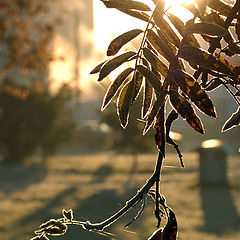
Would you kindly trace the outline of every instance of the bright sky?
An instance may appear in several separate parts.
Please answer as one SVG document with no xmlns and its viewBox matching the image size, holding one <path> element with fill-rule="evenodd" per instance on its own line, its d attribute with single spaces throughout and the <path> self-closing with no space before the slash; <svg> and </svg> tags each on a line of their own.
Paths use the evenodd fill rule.
<svg viewBox="0 0 240 240">
<path fill-rule="evenodd" d="M 135 19 L 117 10 L 111 9 L 107 9 L 101 1 L 95 0 L 94 8 L 95 18 L 95 44 L 96 48 L 101 50 L 106 49 L 111 40 L 116 36 L 121 34 L 129 30 L 136 28 L 140 28 L 144 29 L 147 23 L 140 20 Z M 178 2 L 187 2 L 189 3 L 194 1 L 192 0 L 166 0 L 166 4 L 165 9 L 169 8 L 172 4 L 172 6 L 169 10 L 169 12 L 173 13 L 184 21 L 188 20 L 192 17 L 191 13 L 182 7 L 176 4 Z M 151 0 L 145 0 L 144 3 L 148 2 L 149 6 L 153 6 Z"/>
</svg>

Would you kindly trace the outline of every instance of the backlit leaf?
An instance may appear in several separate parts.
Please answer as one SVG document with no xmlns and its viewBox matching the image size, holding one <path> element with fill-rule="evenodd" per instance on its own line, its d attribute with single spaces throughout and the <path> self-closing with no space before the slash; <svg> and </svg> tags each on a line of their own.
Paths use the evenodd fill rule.
<svg viewBox="0 0 240 240">
<path fill-rule="evenodd" d="M 177 221 L 174 213 L 169 207 L 169 215 L 167 223 L 163 230 L 162 239 L 163 240 L 176 240 L 178 230 Z"/>
<path fill-rule="evenodd" d="M 193 128 L 198 132 L 202 134 L 204 134 L 204 129 L 201 121 L 199 118 L 196 114 L 193 108 L 189 102 L 183 97 L 173 90 L 170 90 L 170 101 L 175 110 L 181 115 L 183 119 L 187 119 L 186 120 L 190 125 Z"/>
<path fill-rule="evenodd" d="M 129 51 L 113 58 L 105 63 L 102 67 L 100 71 L 99 77 L 98 81 L 100 81 L 104 79 L 106 77 L 114 70 L 118 67 L 125 62 L 126 62 L 132 57 L 136 55 L 136 52 L 132 51 Z"/>
<path fill-rule="evenodd" d="M 161 82 L 157 76 L 150 70 L 146 67 L 142 65 L 137 65 L 137 70 L 142 74 L 155 90 L 157 94 L 158 93 L 161 93 L 161 90 L 162 86 Z"/>
<path fill-rule="evenodd" d="M 132 80 L 125 84 L 125 85 L 121 91 L 118 98 L 117 103 L 117 111 L 121 125 L 124 129 L 127 125 L 129 116 L 129 110 L 131 103 L 134 87 L 134 83 Z"/>
<path fill-rule="evenodd" d="M 161 228 L 159 229 L 158 229 L 147 239 L 150 240 L 162 240 L 162 233 L 163 229 Z"/>
<path fill-rule="evenodd" d="M 200 17 L 201 14 L 200 14 L 199 10 L 198 10 L 193 2 L 180 1 L 178 4 L 179 4 L 189 11 L 196 17 Z"/>
<path fill-rule="evenodd" d="M 181 70 L 175 70 L 173 73 L 173 78 L 174 80 L 180 88 L 190 99 L 201 111 L 210 116 L 216 118 L 216 115 L 214 107 L 211 100 L 210 99 L 205 92 L 192 76 L 185 72 Z"/>
<path fill-rule="evenodd" d="M 232 114 L 232 115 L 225 123 L 222 129 L 222 132 L 226 131 L 230 129 L 239 125 L 240 123 L 240 107 L 239 107 L 236 112 Z"/>
<path fill-rule="evenodd" d="M 143 120 L 146 116 L 151 105 L 153 94 L 153 90 L 151 84 L 146 80 L 145 79 L 144 94 L 143 98 L 142 115 Z"/>
<path fill-rule="evenodd" d="M 155 55 L 152 51 L 147 48 L 143 48 L 143 53 L 146 59 L 151 63 L 153 67 L 165 77 L 167 76 L 168 71 L 168 67 Z"/>
<path fill-rule="evenodd" d="M 201 16 L 204 16 L 206 10 L 207 2 L 209 0 L 195 0 L 196 3 L 200 12 Z"/>
<path fill-rule="evenodd" d="M 147 22 L 149 21 L 149 15 L 146 14 L 146 13 L 138 11 L 126 9 L 117 8 L 117 10 L 118 10 L 128 15 L 133 17 L 144 21 Z"/>
<path fill-rule="evenodd" d="M 137 71 L 134 77 L 134 81 L 135 81 L 133 94 L 132 103 L 136 100 L 138 96 L 141 89 L 142 84 L 143 80 L 143 75 L 139 72 Z"/>
<path fill-rule="evenodd" d="M 147 37 L 148 40 L 154 48 L 165 58 L 170 62 L 171 62 L 175 55 L 174 54 L 171 50 L 162 39 L 158 36 L 157 35 L 153 30 L 149 29 L 148 28 Z"/>
<path fill-rule="evenodd" d="M 107 50 L 107 56 L 111 56 L 116 54 L 121 48 L 123 46 L 130 41 L 136 37 L 141 33 L 143 32 L 143 31 L 139 29 L 135 29 L 130 31 L 129 31 L 122 34 L 113 40 L 111 42 Z"/>
<path fill-rule="evenodd" d="M 185 30 L 183 21 L 181 20 L 176 16 L 172 14 L 169 14 L 167 15 L 168 17 L 171 22 L 181 35 L 183 34 L 184 30 Z"/>
<path fill-rule="evenodd" d="M 147 117 L 147 121 L 145 126 L 143 134 L 146 134 L 151 127 L 153 123 L 155 118 L 159 112 L 162 106 L 164 105 L 166 96 L 167 95 L 167 91 L 163 91 L 157 98 L 157 99 L 154 104 L 150 112 Z"/>
<path fill-rule="evenodd" d="M 231 76 L 235 76 L 236 74 L 226 65 L 217 59 L 212 55 L 209 53 L 205 51 L 194 47 L 188 46 L 184 46 L 179 49 L 179 56 L 184 59 L 192 63 L 199 65 L 204 68 L 217 71 L 218 72 L 224 73 Z"/>
<path fill-rule="evenodd" d="M 185 34 L 191 34 L 195 33 L 200 34 L 204 34 L 212 36 L 223 36 L 229 33 L 228 32 L 226 29 L 219 25 L 212 23 L 204 22 L 200 22 L 202 23 L 195 23 L 191 25 L 188 26 L 185 30 Z"/>
<path fill-rule="evenodd" d="M 130 0 L 123 0 L 125 1 L 119 0 L 110 0 L 104 1 L 106 0 L 101 0 L 105 5 L 108 8 L 118 8 L 129 9 L 133 9 L 143 11 L 151 11 L 151 9 L 145 4 L 141 2 Z"/>
<path fill-rule="evenodd" d="M 94 74 L 99 73 L 102 67 L 108 60 L 106 60 L 102 62 L 95 67 L 90 73 L 90 74 Z"/>
<path fill-rule="evenodd" d="M 209 7 L 219 12 L 221 15 L 228 16 L 231 11 L 231 7 L 223 2 L 224 1 L 218 0 L 208 0 L 207 4 L 208 6 Z"/>
<path fill-rule="evenodd" d="M 203 89 L 206 91 L 211 91 L 216 89 L 222 85 L 223 84 L 221 80 L 219 78 L 215 78 L 213 79 L 212 79 L 208 85 Z"/>
<path fill-rule="evenodd" d="M 104 98 L 101 110 L 103 111 L 110 102 L 115 95 L 121 85 L 124 81 L 134 69 L 132 68 L 128 68 L 118 75 L 118 76 L 111 84 L 108 88 L 104 97 Z"/>
</svg>

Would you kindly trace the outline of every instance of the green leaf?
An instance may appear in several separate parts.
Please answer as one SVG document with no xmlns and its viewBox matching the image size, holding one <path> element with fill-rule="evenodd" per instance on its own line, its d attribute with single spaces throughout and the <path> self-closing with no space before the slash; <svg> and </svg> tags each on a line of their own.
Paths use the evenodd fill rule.
<svg viewBox="0 0 240 240">
<path fill-rule="evenodd" d="M 118 76 L 112 83 L 108 88 L 104 97 L 104 98 L 101 110 L 103 111 L 107 106 L 115 95 L 119 88 L 127 77 L 132 73 L 134 69 L 132 68 L 128 68 L 118 75 Z"/>
<path fill-rule="evenodd" d="M 196 114 L 193 108 L 189 102 L 183 97 L 173 90 L 170 90 L 170 99 L 171 103 L 174 108 L 182 117 L 184 119 L 190 124 L 190 126 L 198 132 L 202 134 L 204 134 L 204 129 L 201 121 L 199 118 Z"/>
<path fill-rule="evenodd" d="M 153 30 L 149 29 L 148 28 L 147 34 L 147 38 L 150 43 L 157 51 L 158 52 L 165 58 L 170 62 L 171 62 L 175 55 L 174 54 L 164 41 L 158 36 L 157 35 Z"/>
<path fill-rule="evenodd" d="M 122 34 L 113 40 L 111 42 L 107 50 L 107 56 L 111 56 L 116 54 L 122 47 L 123 46 L 130 41 L 135 38 L 141 33 L 143 32 L 143 31 L 139 29 L 135 29 L 130 31 L 129 31 Z"/>
<path fill-rule="evenodd" d="M 232 114 L 232 115 L 225 123 L 222 129 L 222 132 L 229 130 L 234 127 L 238 126 L 240 123 L 240 107 L 239 107 L 236 112 Z"/>
<path fill-rule="evenodd" d="M 223 27 L 217 24 L 205 22 L 200 22 L 202 23 L 195 23 L 191 25 L 190 25 L 186 28 L 184 33 L 187 34 L 191 34 L 195 33 L 200 34 L 204 34 L 212 36 L 219 36 L 217 37 L 223 36 L 228 34 L 228 31 Z"/>
<path fill-rule="evenodd" d="M 154 104 L 150 112 L 147 117 L 147 121 L 145 126 L 143 134 L 145 135 L 151 127 L 153 123 L 155 118 L 159 112 L 162 106 L 164 105 L 166 96 L 168 92 L 166 90 L 162 92 L 157 98 L 157 99 Z"/>
<path fill-rule="evenodd" d="M 142 74 L 155 90 L 155 91 L 157 91 L 155 92 L 160 94 L 162 90 L 162 85 L 160 79 L 150 70 L 146 67 L 142 65 L 137 65 L 137 70 Z"/>
<path fill-rule="evenodd" d="M 226 74 L 230 76 L 236 76 L 236 74 L 226 65 L 209 53 L 203 50 L 190 46 L 183 46 L 179 49 L 179 53 L 178 53 L 180 57 L 194 64 L 200 65 L 201 67 L 219 72 Z"/>
<path fill-rule="evenodd" d="M 216 115 L 214 106 L 213 106 L 212 102 L 205 92 L 192 76 L 182 70 L 177 70 L 173 71 L 173 78 L 174 80 L 180 88 L 190 99 L 200 110 L 209 116 L 212 117 L 216 118 Z"/>
<path fill-rule="evenodd" d="M 134 86 L 134 90 L 133 94 L 132 103 L 136 100 L 138 96 L 141 89 L 143 79 L 143 75 L 140 72 L 136 71 L 136 73 L 134 77 L 133 77 L 135 82 Z"/>
<path fill-rule="evenodd" d="M 167 76 L 168 71 L 168 67 L 163 63 L 162 62 L 152 51 L 147 48 L 143 48 L 143 52 L 144 56 L 152 65 L 155 69 L 165 77 Z"/>
<path fill-rule="evenodd" d="M 151 11 L 151 9 L 145 4 L 141 2 L 130 0 L 112 0 L 104 1 L 106 0 L 101 0 L 105 5 L 108 8 L 118 8 L 129 9 L 133 9 L 143 11 Z"/>
<path fill-rule="evenodd" d="M 143 120 L 146 116 L 151 105 L 153 94 L 153 90 L 151 84 L 146 80 L 145 81 L 144 95 L 143 98 L 142 115 Z"/>
<path fill-rule="evenodd" d="M 125 84 L 125 85 L 121 91 L 118 98 L 117 103 L 117 111 L 121 125 L 124 128 L 126 128 L 128 122 L 129 114 L 129 110 L 131 103 L 134 87 L 134 83 L 132 80 Z"/>
<path fill-rule="evenodd" d="M 106 77 L 114 70 L 118 67 L 125 62 L 126 62 L 132 57 L 136 55 L 137 53 L 133 51 L 129 51 L 113 58 L 105 63 L 102 67 L 100 71 L 99 77 L 98 81 L 100 81 L 104 79 Z"/>
</svg>

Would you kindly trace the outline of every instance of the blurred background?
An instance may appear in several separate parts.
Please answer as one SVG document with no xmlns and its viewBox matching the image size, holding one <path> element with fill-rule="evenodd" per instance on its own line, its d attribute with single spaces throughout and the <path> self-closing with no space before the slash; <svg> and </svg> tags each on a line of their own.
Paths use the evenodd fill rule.
<svg viewBox="0 0 240 240">
<path fill-rule="evenodd" d="M 126 130 L 120 127 L 114 101 L 102 113 L 100 110 L 105 91 L 112 79 L 116 78 L 117 72 L 113 73 L 101 83 L 97 82 L 97 76 L 88 74 L 96 65 L 106 59 L 106 49 L 113 38 L 129 30 L 136 28 L 145 29 L 145 24 L 113 9 L 107 9 L 99 0 L 32 0 L 1 0 L 0 5 L 0 164 L 0 240 L 30 239 L 40 224 L 48 219 L 60 217 L 62 209 L 72 208 L 77 219 L 98 222 L 105 219 L 121 207 L 141 187 L 152 172 L 157 154 L 154 142 L 154 133 L 150 131 L 146 136 L 142 136 L 144 122 L 139 120 L 141 111 L 142 95 L 138 97 Z M 224 239 L 240 239 L 240 164 L 238 152 L 240 136 L 239 128 L 235 128 L 225 133 L 221 132 L 223 124 L 238 107 L 222 87 L 210 94 L 217 109 L 218 119 L 214 120 L 198 112 L 204 123 L 206 133 L 203 137 L 193 131 L 181 118 L 174 123 L 172 135 L 179 145 L 184 157 L 186 168 L 181 169 L 176 153 L 171 147 L 167 148 L 167 156 L 163 170 L 161 191 L 169 201 L 169 205 L 175 210 L 179 223 L 179 239 L 201 240 L 205 237 L 209 240 Z M 154 203 L 150 199 L 143 216 L 126 230 L 124 226 L 133 218 L 138 209 L 134 210 L 107 231 L 113 233 L 113 239 L 147 239 L 155 229 L 156 222 L 153 216 Z M 220 164 L 226 178 L 223 182 L 201 184 L 201 150 L 206 148 L 210 148 L 210 161 L 218 159 L 215 164 L 209 167 L 210 175 Z M 72 227 L 67 234 L 58 239 L 112 239 L 98 234 L 86 232 L 82 228 Z M 185 22 L 193 16 L 183 8 L 175 6 L 170 10 Z M 201 145 L 204 140 L 217 139 L 213 145 Z M 228 60 L 236 64 L 240 59 L 236 57 Z M 125 49 L 135 48 L 129 43 Z M 169 7 L 174 1 L 166 1 Z"/>
</svg>

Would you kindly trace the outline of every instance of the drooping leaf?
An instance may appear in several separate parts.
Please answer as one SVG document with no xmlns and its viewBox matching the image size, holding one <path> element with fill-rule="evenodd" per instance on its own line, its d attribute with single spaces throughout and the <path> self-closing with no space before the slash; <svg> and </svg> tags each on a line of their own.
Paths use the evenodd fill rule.
<svg viewBox="0 0 240 240">
<path fill-rule="evenodd" d="M 131 104 L 132 96 L 134 88 L 134 83 L 132 80 L 125 84 L 125 85 L 122 89 L 119 95 L 117 102 L 117 111 L 121 125 L 125 129 L 128 123 L 129 113 L 129 109 Z"/>
<path fill-rule="evenodd" d="M 116 8 L 131 9 L 143 11 L 151 11 L 151 9 L 145 4 L 141 2 L 130 0 L 123 0 L 125 1 L 119 0 L 110 0 L 104 1 L 106 0 L 101 0 L 105 5 L 108 8 Z"/>
<path fill-rule="evenodd" d="M 125 62 L 126 62 L 132 57 L 136 55 L 136 52 L 132 51 L 129 51 L 113 58 L 105 63 L 102 67 L 100 71 L 99 77 L 98 80 L 99 81 L 103 80 L 106 77 L 114 70 L 118 67 Z"/>
<path fill-rule="evenodd" d="M 163 230 L 162 236 L 162 240 L 176 240 L 178 230 L 177 221 L 174 213 L 169 207 L 169 215 L 167 223 Z"/>
<path fill-rule="evenodd" d="M 179 50 L 179 56 L 184 59 L 195 64 L 199 65 L 204 68 L 217 71 L 218 72 L 224 73 L 231 76 L 235 76 L 236 74 L 227 66 L 212 55 L 209 53 L 205 51 L 194 47 L 188 46 L 182 46 Z"/>
<path fill-rule="evenodd" d="M 142 74 L 155 90 L 157 94 L 158 93 L 161 93 L 161 90 L 162 86 L 161 82 L 157 76 L 150 70 L 146 67 L 142 65 L 137 65 L 137 70 Z"/>
<path fill-rule="evenodd" d="M 165 147 L 166 143 L 165 128 L 165 103 L 160 109 L 156 117 L 156 120 L 154 125 L 155 133 L 155 142 L 158 149 L 165 158 Z"/>
<path fill-rule="evenodd" d="M 153 96 L 153 90 L 151 84 L 146 80 L 145 79 L 144 94 L 143 98 L 142 115 L 143 120 L 146 116 L 148 112 L 151 105 L 152 100 Z"/>
<path fill-rule="evenodd" d="M 155 2 L 156 6 L 154 10 L 153 16 L 154 20 L 156 16 L 161 17 L 163 17 L 165 6 L 165 0 L 159 0 Z"/>
<path fill-rule="evenodd" d="M 134 69 L 132 68 L 128 68 L 118 75 L 118 76 L 111 84 L 108 88 L 104 97 L 103 102 L 101 109 L 103 111 L 105 109 L 112 99 L 116 94 L 119 88 L 127 77 L 129 76 Z"/>
<path fill-rule="evenodd" d="M 208 6 L 209 7 L 214 10 L 218 11 L 221 15 L 228 16 L 231 11 L 231 7 L 220 0 L 208 0 L 207 4 Z"/>
<path fill-rule="evenodd" d="M 143 31 L 139 29 L 135 29 L 130 31 L 129 31 L 122 34 L 113 40 L 111 42 L 107 50 L 107 56 L 111 56 L 116 54 L 122 47 L 123 46 L 130 41 L 137 37 L 139 34 L 143 32 Z"/>
<path fill-rule="evenodd" d="M 169 19 L 171 22 L 181 35 L 183 34 L 184 30 L 185 30 L 183 21 L 178 18 L 178 17 L 173 14 L 168 13 L 170 14 L 167 15 Z"/>
<path fill-rule="evenodd" d="M 143 20 L 143 21 L 148 22 L 150 17 L 149 16 L 149 15 L 144 12 L 137 11 L 133 10 L 125 9 L 118 8 L 116 9 L 128 15 L 138 19 Z"/>
<path fill-rule="evenodd" d="M 213 23 L 205 22 L 201 22 L 199 23 L 195 23 L 191 25 L 188 26 L 185 30 L 185 34 L 191 34 L 195 33 L 200 34 L 204 34 L 212 36 L 219 36 L 217 37 L 223 36 L 229 33 L 228 32 L 226 29 L 219 25 Z"/>
<path fill-rule="evenodd" d="M 174 121 L 178 119 L 178 113 L 174 110 L 172 110 L 169 114 L 166 121 L 166 142 L 171 145 L 175 148 L 178 154 L 179 159 L 182 167 L 184 167 L 184 164 L 182 158 L 183 157 L 180 150 L 178 146 L 173 140 L 170 136 L 170 132 L 171 126 Z"/>
<path fill-rule="evenodd" d="M 240 107 L 239 107 L 236 112 L 234 112 L 230 118 L 226 121 L 222 129 L 222 132 L 226 131 L 230 129 L 239 125 L 240 123 Z"/>
<path fill-rule="evenodd" d="M 168 71 L 168 67 L 155 55 L 152 51 L 147 48 L 143 48 L 143 53 L 145 58 L 151 63 L 153 67 L 165 77 L 167 76 Z"/>
<path fill-rule="evenodd" d="M 162 92 L 157 98 L 157 99 L 154 104 L 150 112 L 147 117 L 147 120 L 143 133 L 145 135 L 151 127 L 153 123 L 155 118 L 159 112 L 162 106 L 164 105 L 166 96 L 167 95 L 167 91 L 166 90 Z"/>
<path fill-rule="evenodd" d="M 181 1 L 177 4 L 179 4 L 189 11 L 195 16 L 193 17 L 200 17 L 201 14 L 200 13 L 198 9 L 195 5 L 194 2 L 191 2 Z"/>
<path fill-rule="evenodd" d="M 108 61 L 110 60 L 106 60 L 104 61 L 99 64 L 92 70 L 91 70 L 90 74 L 94 74 L 99 73 L 103 65 Z"/>
<path fill-rule="evenodd" d="M 173 78 L 174 80 L 180 88 L 190 99 L 200 110 L 209 116 L 216 118 L 215 108 L 214 107 L 211 100 L 210 99 L 205 92 L 192 76 L 182 70 L 177 69 L 173 73 Z"/>
<path fill-rule="evenodd" d="M 175 55 L 174 54 L 171 50 L 162 39 L 158 36 L 157 35 L 153 30 L 149 29 L 148 28 L 147 37 L 147 38 L 151 45 L 165 58 L 170 62 L 171 62 Z"/>
<path fill-rule="evenodd" d="M 170 90 L 170 101 L 175 110 L 181 115 L 183 119 L 187 119 L 186 120 L 190 125 L 190 126 L 198 132 L 202 134 L 204 134 L 204 129 L 201 121 L 197 115 L 196 114 L 193 108 L 189 102 L 183 97 L 173 90 Z"/>
<path fill-rule="evenodd" d="M 134 90 L 133 94 L 132 103 L 136 100 L 138 96 L 141 89 L 142 84 L 143 80 L 143 75 L 139 72 L 137 71 L 134 77 L 135 84 L 134 85 Z"/>
<path fill-rule="evenodd" d="M 216 89 L 222 85 L 223 84 L 221 80 L 219 78 L 215 78 L 213 79 L 212 79 L 208 85 L 203 89 L 206 91 L 211 91 Z"/>
</svg>

